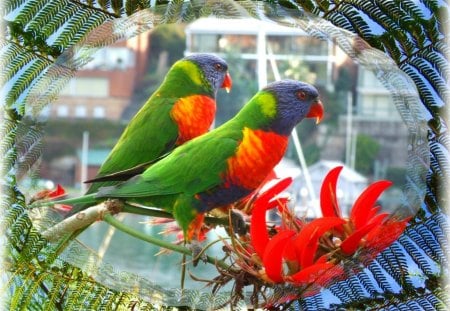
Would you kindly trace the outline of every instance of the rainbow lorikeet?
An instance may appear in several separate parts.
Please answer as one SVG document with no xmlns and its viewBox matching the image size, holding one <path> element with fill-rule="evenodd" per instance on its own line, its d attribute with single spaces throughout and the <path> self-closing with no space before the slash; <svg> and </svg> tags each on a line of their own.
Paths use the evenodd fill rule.
<svg viewBox="0 0 450 311">
<path fill-rule="evenodd" d="M 216 110 L 216 94 L 219 88 L 231 89 L 232 83 L 227 64 L 222 58 L 209 54 L 193 54 L 178 61 L 171 67 L 162 83 L 132 119 L 125 129 L 118 141 L 100 168 L 96 177 L 107 175 L 132 168 L 127 175 L 120 175 L 121 180 L 125 180 L 145 170 L 147 164 L 157 160 L 162 156 L 176 147 L 208 131 L 214 119 Z M 94 193 L 101 187 L 117 184 L 117 178 L 115 181 L 93 182 L 86 193 Z M 70 214 L 85 209 L 86 205 L 76 205 Z"/>
<path fill-rule="evenodd" d="M 320 121 L 323 114 L 323 107 L 316 90 L 312 85 L 292 80 L 283 80 L 270 84 L 255 95 L 241 110 L 236 116 L 221 126 L 178 147 L 170 154 L 145 170 L 142 174 L 138 175 L 119 185 L 100 188 L 97 193 L 74 199 L 59 201 L 59 203 L 75 203 L 79 200 L 94 204 L 110 198 L 116 198 L 128 202 L 160 207 L 171 212 L 183 231 L 186 242 L 190 241 L 198 232 L 205 213 L 215 208 L 226 206 L 248 195 L 257 188 L 283 156 L 287 148 L 289 136 L 294 127 L 305 117 L 312 117 Z"/>
</svg>

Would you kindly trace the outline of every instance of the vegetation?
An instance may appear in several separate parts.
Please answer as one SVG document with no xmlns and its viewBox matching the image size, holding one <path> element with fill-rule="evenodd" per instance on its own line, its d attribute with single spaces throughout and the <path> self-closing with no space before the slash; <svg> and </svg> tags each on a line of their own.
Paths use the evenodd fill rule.
<svg viewBox="0 0 450 311">
<path fill-rule="evenodd" d="M 238 16 L 243 12 L 277 21 L 285 15 L 305 16 L 305 20 L 296 20 L 315 35 L 332 37 L 339 33 L 340 44 L 360 62 L 369 67 L 380 51 L 390 57 L 385 66 L 371 68 L 387 75 L 380 77 L 393 89 L 398 81 L 390 81 L 390 74 L 397 66 L 415 83 L 421 102 L 410 106 L 404 104 L 408 97 L 395 98 L 405 120 L 416 130 L 423 131 L 415 126 L 425 119 L 420 111 L 428 112 L 427 140 L 425 152 L 421 145 L 415 145 L 418 158 L 411 158 L 408 179 L 418 183 L 410 185 L 411 194 L 419 196 L 421 207 L 405 231 L 393 245 L 384 251 L 364 270 L 327 287 L 336 298 L 334 309 L 412 309 L 416 308 L 444 310 L 450 305 L 448 284 L 443 283 L 444 276 L 448 274 L 448 241 L 446 237 L 448 218 L 445 213 L 450 167 L 448 153 L 448 117 L 444 112 L 448 95 L 446 24 L 448 20 L 448 6 L 443 2 L 430 0 L 416 1 L 411 0 L 299 1 L 268 1 L 260 6 L 251 1 L 232 2 L 156 1 L 153 13 L 148 11 L 151 1 L 68 1 L 10 0 L 3 4 L 3 35 L 0 43 L 2 48 L 0 62 L 3 68 L 2 143 L 2 235 L 6 237 L 6 257 L 2 259 L 3 287 L 8 299 L 6 309 L 50 310 L 105 309 L 134 309 L 151 310 L 170 305 L 207 308 L 213 299 L 217 307 L 226 302 L 221 295 L 208 296 L 201 292 L 186 290 L 183 296 L 157 287 L 147 280 L 123 273 L 115 273 L 113 267 L 105 266 L 79 269 L 76 264 L 89 257 L 77 244 L 69 244 L 64 240 L 49 244 L 31 221 L 25 199 L 16 186 L 16 173 L 19 168 L 30 169 L 39 157 L 39 152 L 34 147 L 40 144 L 43 136 L 38 125 L 25 124 L 25 116 L 37 112 L 51 100 L 75 71 L 88 61 L 88 56 L 98 48 L 120 39 L 149 29 L 151 24 L 187 22 L 204 15 Z M 329 305 L 321 292 L 298 299 L 297 307 L 307 310 L 326 309 Z M 313 16 L 322 17 L 341 29 L 315 24 Z M 366 53 L 370 47 L 356 37 L 349 43 L 349 34 L 340 28 L 356 34 L 377 49 Z M 422 163 L 429 161 L 426 179 L 420 183 Z M 426 193 L 424 199 L 415 191 L 417 186 Z M 420 120 L 408 117 L 411 111 L 420 115 Z M 275 291 L 274 295 L 283 298 L 283 294 Z M 306 16 L 300 8 L 311 14 Z M 415 271 L 409 269 L 413 262 Z M 24 131 L 25 125 L 31 131 Z"/>
<path fill-rule="evenodd" d="M 376 140 L 370 136 L 361 134 L 358 134 L 356 144 L 355 167 L 357 171 L 365 175 L 372 175 L 374 172 L 374 165 L 377 154 L 380 148 L 380 144 Z"/>
<path fill-rule="evenodd" d="M 89 143 L 91 148 L 112 148 L 126 125 L 109 120 L 87 119 L 77 119 L 67 120 L 55 119 L 49 120 L 45 123 L 45 136 L 44 140 L 45 147 L 43 150 L 43 159 L 47 161 L 63 156 L 76 154 L 76 150 L 81 148 L 82 136 L 84 131 L 89 131 Z"/>
</svg>

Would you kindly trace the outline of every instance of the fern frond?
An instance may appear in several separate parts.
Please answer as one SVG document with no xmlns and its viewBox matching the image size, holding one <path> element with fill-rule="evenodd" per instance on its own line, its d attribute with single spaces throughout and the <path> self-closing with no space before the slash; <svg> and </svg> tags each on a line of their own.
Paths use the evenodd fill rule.
<svg viewBox="0 0 450 311">
<path fill-rule="evenodd" d="M 22 5 L 26 0 L 11 0 L 7 1 L 4 1 L 1 6 L 0 9 L 2 13 L 2 16 L 6 16 L 7 15 Z"/>
<path fill-rule="evenodd" d="M 26 30 L 29 30 L 37 34 L 40 33 L 47 37 L 52 33 L 44 33 L 43 28 L 47 26 L 59 12 L 70 11 L 68 7 L 73 6 L 68 0 L 63 0 L 61 1 L 51 1 L 46 3 L 41 10 L 40 10 L 34 15 L 32 20 L 26 25 Z"/>
<path fill-rule="evenodd" d="M 393 292 L 394 288 L 391 286 L 399 286 L 395 282 L 391 282 L 386 276 L 386 272 L 382 269 L 378 261 L 373 261 L 367 268 L 372 274 L 374 279 L 379 287 L 384 291 L 382 292 Z"/>
<path fill-rule="evenodd" d="M 42 59 L 38 58 L 40 59 L 36 59 L 31 63 L 29 63 L 26 67 L 22 68 L 20 74 L 14 84 L 10 90 L 7 95 L 6 100 L 7 105 L 13 105 L 16 101 L 24 92 L 35 80 L 50 63 L 46 60 Z"/>
<path fill-rule="evenodd" d="M 20 11 L 15 18 L 15 22 L 20 24 L 24 26 L 30 22 L 42 8 L 46 5 L 48 1 L 44 0 L 28 0 Z"/>
<path fill-rule="evenodd" d="M 406 235 L 402 235 L 399 240 L 399 243 L 404 247 L 406 251 L 409 255 L 423 272 L 426 274 L 432 274 L 436 272 L 432 265 L 431 264 L 429 257 L 428 257 L 417 247 L 415 242 L 412 240 Z"/>
<path fill-rule="evenodd" d="M 6 71 L 6 66 L 8 65 L 16 67 L 15 65 L 10 65 L 12 62 L 16 60 L 16 59 L 23 51 L 18 45 L 14 44 L 6 44 L 2 47 L 0 55 L 0 66 L 2 67 L 5 72 L 2 71 L 2 79 L 6 79 L 6 77 L 4 78 L 3 76 L 7 70 Z"/>
<path fill-rule="evenodd" d="M 59 34 L 53 45 L 66 47 L 71 42 L 76 42 L 80 40 L 88 31 L 98 26 L 105 21 L 105 17 L 100 14 L 96 12 L 91 15 L 87 15 L 85 11 L 76 11 L 72 17 L 63 26 L 62 30 Z"/>
<path fill-rule="evenodd" d="M 18 179 L 29 171 L 38 160 L 41 156 L 42 152 L 43 144 L 42 145 L 43 131 L 42 126 L 38 124 L 33 124 L 29 122 L 23 122 L 18 128 L 16 135 L 16 146 L 18 155 L 17 164 L 17 171 L 16 175 Z"/>
<path fill-rule="evenodd" d="M 6 63 L 6 65 L 2 71 L 1 78 L 4 81 L 8 81 L 12 79 L 16 74 L 30 63 L 33 61 L 37 60 L 37 58 L 35 54 L 31 52 L 26 51 L 22 51 L 20 54 L 11 53 L 16 55 L 15 56 L 14 61 L 7 62 L 7 60 L 2 60 L 2 62 Z M 10 49 L 14 51 L 14 48 Z"/>
</svg>

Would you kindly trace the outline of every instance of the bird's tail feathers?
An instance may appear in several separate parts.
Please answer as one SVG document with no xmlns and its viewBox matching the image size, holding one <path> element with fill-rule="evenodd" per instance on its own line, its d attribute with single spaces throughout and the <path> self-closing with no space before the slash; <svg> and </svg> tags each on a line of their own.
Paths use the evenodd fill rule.
<svg viewBox="0 0 450 311">
<path fill-rule="evenodd" d="M 108 197 L 108 195 L 110 195 L 112 191 L 117 189 L 117 186 L 107 186 L 105 187 L 101 187 L 96 194 L 96 196 L 97 198 Z"/>
<path fill-rule="evenodd" d="M 90 204 L 94 205 L 97 204 L 96 193 L 92 194 L 86 195 L 80 197 L 64 199 L 62 200 L 55 200 L 37 201 L 28 206 L 30 207 L 28 208 L 35 208 L 39 207 L 52 206 L 56 204 L 74 205 L 77 204 L 89 205 Z"/>
</svg>

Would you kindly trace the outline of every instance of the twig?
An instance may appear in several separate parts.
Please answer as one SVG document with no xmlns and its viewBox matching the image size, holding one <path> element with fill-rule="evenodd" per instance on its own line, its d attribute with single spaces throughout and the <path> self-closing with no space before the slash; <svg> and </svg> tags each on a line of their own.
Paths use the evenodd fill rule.
<svg viewBox="0 0 450 311">
<path fill-rule="evenodd" d="M 98 249 L 98 255 L 100 259 L 103 259 L 104 256 L 109 247 L 110 244 L 113 236 L 115 232 L 116 228 L 110 225 L 107 231 L 99 248 Z M 125 218 L 125 214 L 122 213 L 117 216 L 118 220 L 121 221 Z"/>
<path fill-rule="evenodd" d="M 49 241 L 53 242 L 58 240 L 68 233 L 74 232 L 84 228 L 90 225 L 94 222 L 103 218 L 105 214 L 111 213 L 105 204 L 102 204 L 90 207 L 62 221 L 46 230 L 41 235 Z"/>
<path fill-rule="evenodd" d="M 160 209 L 142 207 L 125 203 L 122 209 L 122 212 L 135 214 L 138 215 L 152 216 L 154 217 L 169 218 L 174 219 L 173 215 L 169 212 L 164 211 Z M 229 222 L 227 217 L 220 218 L 216 217 L 205 217 L 204 222 L 208 224 L 217 225 L 228 225 Z"/>
<path fill-rule="evenodd" d="M 104 214 L 103 220 L 112 226 L 113 226 L 119 230 L 128 234 L 134 237 L 158 246 L 183 254 L 190 256 L 193 255 L 191 250 L 185 247 L 168 242 L 159 239 L 152 236 L 147 235 L 124 224 L 116 219 L 110 214 Z M 224 262 L 210 256 L 206 256 L 206 261 L 211 264 L 216 265 L 224 269 L 229 270 L 230 266 Z"/>
</svg>

